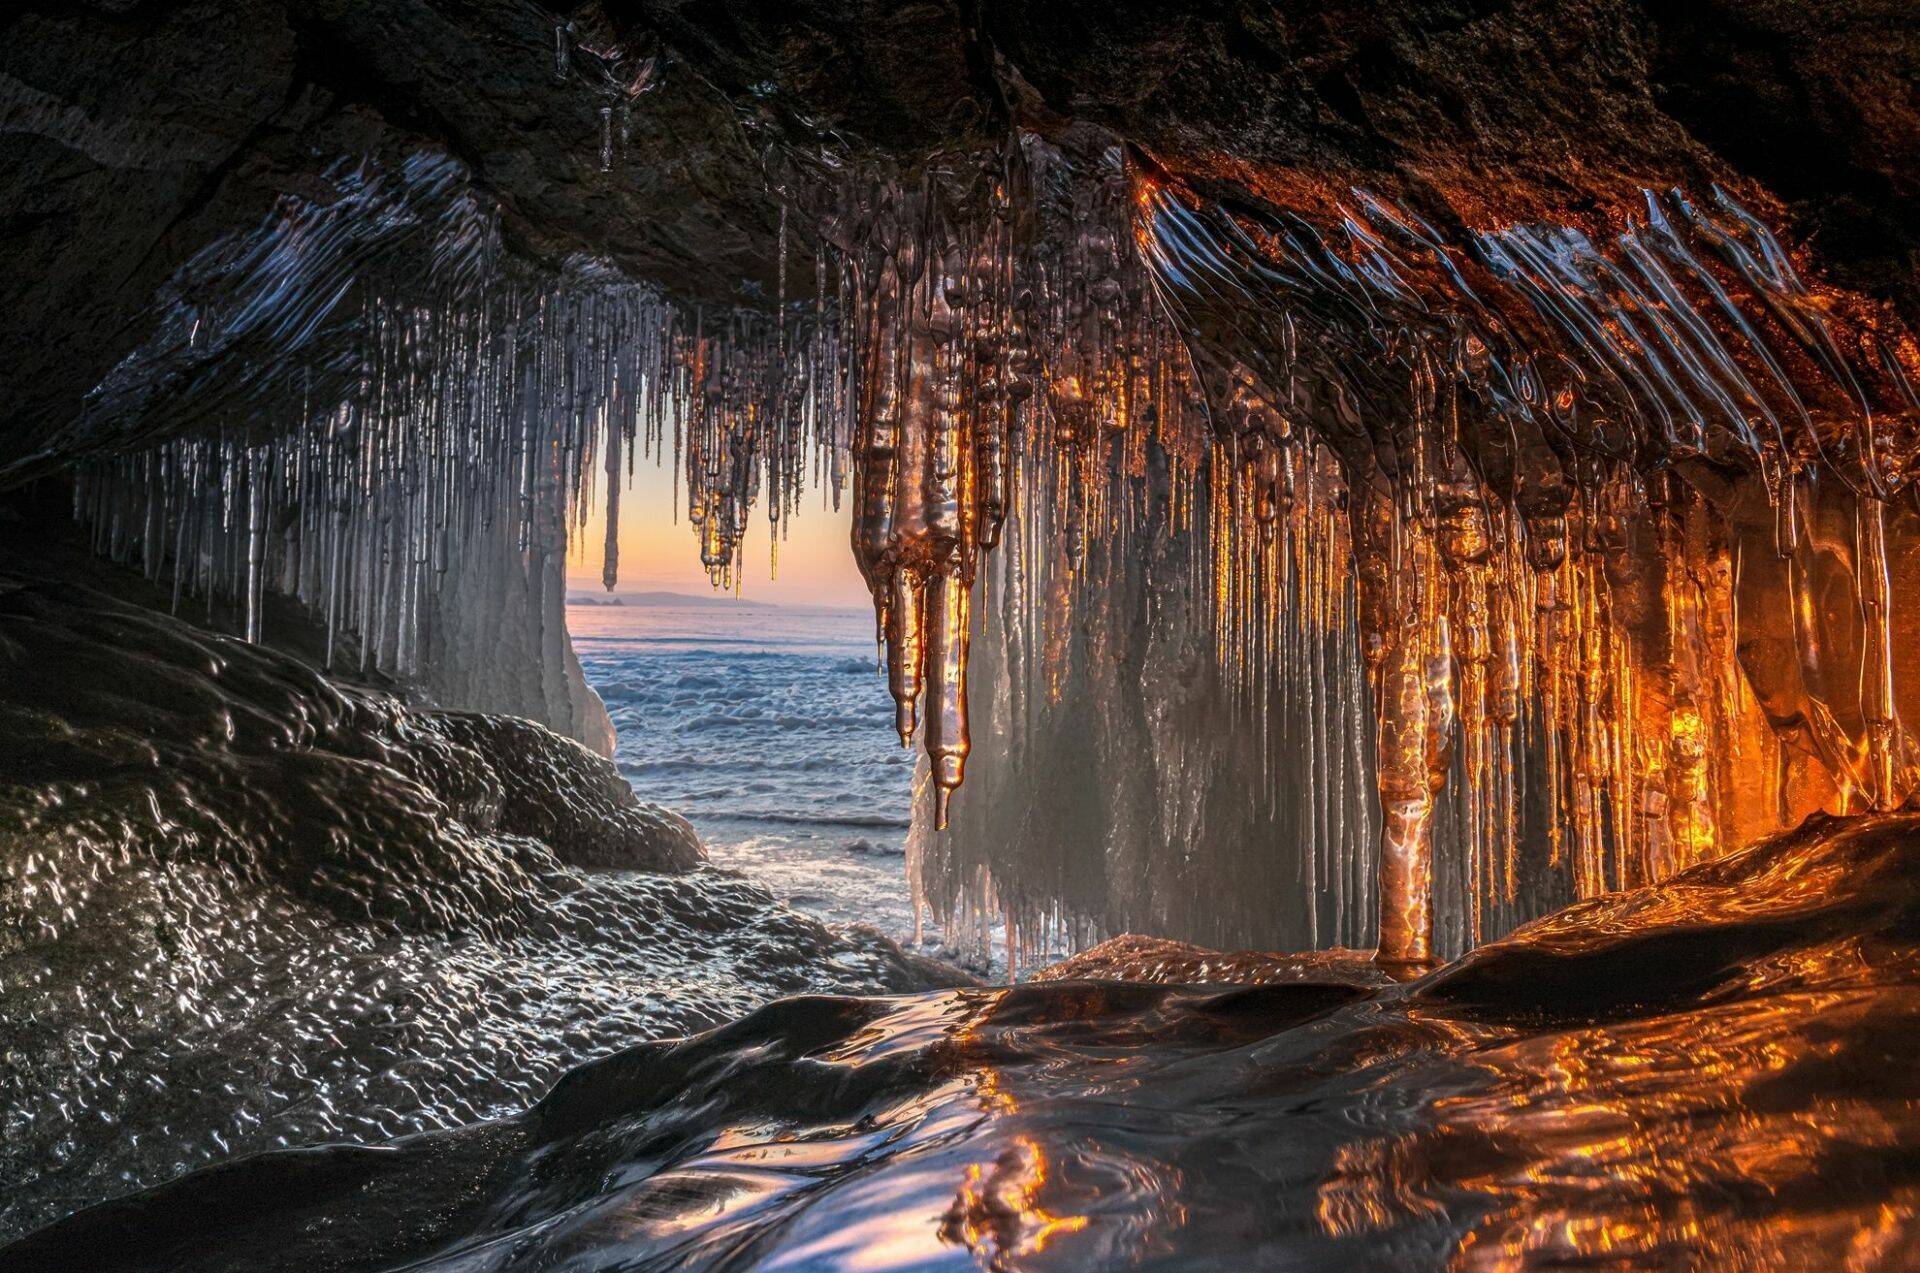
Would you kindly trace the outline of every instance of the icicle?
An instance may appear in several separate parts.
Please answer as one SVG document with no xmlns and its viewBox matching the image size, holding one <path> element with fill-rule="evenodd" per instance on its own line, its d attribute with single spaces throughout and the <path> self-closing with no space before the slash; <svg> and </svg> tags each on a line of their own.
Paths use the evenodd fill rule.
<svg viewBox="0 0 1920 1273">
<path fill-rule="evenodd" d="M 248 453 L 246 486 L 249 510 L 247 527 L 245 597 L 245 635 L 248 642 L 259 643 L 261 636 L 262 612 L 266 548 L 267 495 L 268 478 L 265 447 Z"/>
<path fill-rule="evenodd" d="M 605 532 L 602 577 L 604 586 L 608 592 L 614 591 L 618 580 L 619 520 L 622 480 L 620 465 L 621 430 L 617 423 L 608 429 L 605 444 Z"/>
<path fill-rule="evenodd" d="M 1870 797 L 1875 807 L 1886 811 L 1900 806 L 1910 788 L 1894 688 L 1895 666 L 1894 640 L 1891 628 L 1892 598 L 1883 501 L 1864 496 L 1857 499 L 1856 577 L 1864 630 L 1861 683 L 1861 711 L 1867 734 L 1867 770 L 1870 777 Z"/>
</svg>

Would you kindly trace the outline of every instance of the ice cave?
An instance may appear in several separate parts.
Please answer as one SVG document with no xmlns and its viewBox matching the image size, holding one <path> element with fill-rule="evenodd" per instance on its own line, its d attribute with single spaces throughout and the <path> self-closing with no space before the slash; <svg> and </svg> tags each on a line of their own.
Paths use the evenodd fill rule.
<svg viewBox="0 0 1920 1273">
<path fill-rule="evenodd" d="M 1920 1270 L 1920 734 L 1920 382 L 1920 0 L 20 0 L 0 24 L 0 1271 L 219 1270 Z M 843 580 L 859 610 L 753 603 L 781 569 Z M 699 595 L 630 591 L 667 542 Z"/>
</svg>

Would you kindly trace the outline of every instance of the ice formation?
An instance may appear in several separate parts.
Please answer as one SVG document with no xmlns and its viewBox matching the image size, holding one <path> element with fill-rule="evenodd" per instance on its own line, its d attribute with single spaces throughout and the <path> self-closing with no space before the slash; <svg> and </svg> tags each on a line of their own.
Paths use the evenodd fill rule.
<svg viewBox="0 0 1920 1273">
<path fill-rule="evenodd" d="M 1167 948 L 1098 951 L 1079 968 L 1135 980 L 1060 980 L 881 999 L 817 996 L 781 1001 L 701 1036 L 633 1048 L 575 1069 L 525 1114 L 372 1149 L 335 1145 L 262 1156 L 67 1218 L 6 1252 L 20 1270 L 239 1270 L 269 1264 L 422 1270 L 575 1263 L 660 1269 L 886 1267 L 924 1269 L 1254 1268 L 1541 1269 L 1908 1269 L 1916 1263 L 1920 1074 L 1907 1062 L 1920 1013 L 1913 925 L 1920 908 L 1920 818 L 1907 814 L 1814 822 L 1801 831 L 1642 889 L 1588 902 L 1503 939 L 1412 985 L 1392 985 L 1365 961 L 1308 956 L 1235 961 Z M 1227 979 L 1247 970 L 1261 985 L 1172 984 L 1195 972 Z"/>
<path fill-rule="evenodd" d="M 1027 774 L 1028 791 L 1002 789 L 951 838 L 922 834 L 918 867 L 939 905 L 1002 910 L 1010 926 L 1049 926 L 1062 908 L 1099 932 L 1141 927 L 1223 944 L 1327 939 L 1376 942 L 1385 962 L 1421 966 L 1441 944 L 1457 951 L 1558 900 L 1656 880 L 1818 808 L 1897 808 L 1916 783 L 1889 603 L 1914 514 L 1900 496 L 1917 439 L 1913 339 L 1882 313 L 1865 322 L 1807 286 L 1764 224 L 1723 191 L 1709 205 L 1653 194 L 1605 240 L 1566 228 L 1510 227 L 1451 248 L 1417 218 L 1356 192 L 1331 228 L 1211 202 L 1134 156 L 1131 228 L 1172 322 L 1184 335 L 1211 428 L 1206 549 L 1222 676 L 1267 694 L 1286 686 L 1308 738 L 1278 763 L 1282 787 L 1248 823 L 1239 791 L 1203 794 L 1206 812 L 1176 834 L 1108 818 L 1078 829 L 1056 812 L 1084 781 L 1124 793 L 1141 769 L 1179 772 L 1157 803 L 1175 809 L 1210 777 L 1205 734 L 1235 729 L 1227 712 L 1193 725 L 1165 712 L 1139 720 L 1130 697 L 1164 705 L 1158 667 L 1111 617 L 1116 608 L 1160 620 L 1154 586 L 1069 574 L 1078 610 L 1028 589 L 988 623 L 1012 653 L 991 668 L 997 750 Z M 1315 819 L 1348 756 L 1378 791 L 1377 926 L 1363 912 L 1237 927 L 1233 910 L 1250 863 L 1194 868 L 1212 833 L 1308 888 L 1341 880 L 1367 845 L 1327 843 L 1344 830 Z M 1076 717 L 1048 703 L 1049 688 L 1114 659 L 1127 664 Z M 1337 652 L 1356 639 L 1371 702 L 1353 711 L 1358 678 Z M 1301 571 L 1299 541 L 1335 557 L 1333 570 Z M 1103 762 L 1083 777 L 1062 754 L 1084 745 Z M 1120 502 L 1095 533 L 1126 536 L 1130 517 Z M 1336 489 L 1299 514 L 1307 476 Z M 1109 399 L 1096 412 L 1124 430 L 1125 404 Z M 1265 721 L 1240 732 L 1255 749 L 1272 738 Z M 1021 666 L 1020 645 L 1044 651 L 1040 672 Z M 1023 639 L 1028 624 L 1048 633 L 1056 648 Z"/>
<path fill-rule="evenodd" d="M 96 452 L 77 495 L 102 547 L 195 590 L 257 601 L 263 587 L 294 594 L 357 639 L 362 662 L 401 671 L 472 662 L 442 653 L 473 604 L 447 596 L 467 545 L 497 541 L 473 569 L 481 580 L 560 549 L 598 481 L 613 489 L 635 457 L 671 457 L 702 558 L 719 584 L 737 577 L 746 518 L 793 514 L 809 464 L 855 504 L 854 555 L 873 592 L 902 739 L 923 743 L 930 796 L 913 868 L 935 913 L 984 931 L 990 911 L 1033 940 L 1147 924 L 1213 940 L 1376 943 L 1385 962 L 1416 968 L 1563 899 L 1658 879 L 1816 808 L 1894 808 L 1920 777 L 1902 709 L 1918 690 L 1897 673 L 1898 597 L 1915 566 L 1907 474 L 1919 442 L 1915 341 L 1889 314 L 1810 284 L 1758 215 L 1725 190 L 1626 197 L 1584 227 L 1515 224 L 1445 232 L 1367 192 L 1314 193 L 1315 218 L 1211 198 L 1111 139 L 1021 134 L 996 153 L 944 155 L 910 175 L 867 164 L 769 160 L 782 248 L 772 314 L 687 312 L 587 261 L 546 272 L 512 262 L 451 159 L 342 175 L 343 200 L 289 205 L 278 221 L 195 262 L 154 341 L 108 382 L 67 450 Z M 1281 925 L 1268 888 L 1201 931 L 1201 898 L 1262 875 L 1292 881 Z M 1074 782 L 1115 806 L 1048 856 L 1045 805 L 1084 804 Z M 616 581 L 618 500 L 609 499 L 605 579 Z M 605 75 L 615 110 L 649 69 Z M 558 71 L 586 55 L 558 33 Z M 991 797 L 956 801 L 963 778 Z M 1157 812 L 1125 811 L 1147 789 Z"/>
<path fill-rule="evenodd" d="M 0 940 L 0 1242 L 84 1206 L 235 1155 L 313 1142 L 370 1142 L 517 1113 L 569 1068 L 621 1046 L 699 1030 L 801 989 L 872 994 L 955 982 L 872 932 L 832 930 L 737 875 L 700 869 L 701 845 L 683 818 L 639 801 L 613 764 L 525 719 L 407 709 L 389 695 L 337 685 L 296 660 L 79 587 L 71 576 L 28 581 L 0 572 Z"/>
<path fill-rule="evenodd" d="M 798 500 L 810 381 L 788 378 L 769 321 L 730 316 L 707 327 L 588 261 L 543 274 L 503 256 L 494 217 L 467 192 L 465 169 L 448 158 L 418 157 L 397 173 L 366 165 L 337 174 L 341 197 L 323 205 L 290 197 L 271 223 L 207 250 L 178 279 L 155 335 L 101 386 L 55 453 L 110 454 L 82 465 L 75 506 L 102 551 L 169 582 L 176 596 L 230 597 L 242 608 L 244 632 L 257 638 L 263 589 L 299 598 L 329 629 L 328 664 L 343 662 L 331 634 L 351 634 L 357 667 L 421 678 L 442 701 L 545 718 L 597 746 L 611 743 L 605 714 L 571 664 L 561 615 L 566 547 L 597 477 L 617 490 L 623 458 L 671 453 L 687 474 L 687 507 L 716 580 L 738 571 L 738 542 L 762 466 L 778 508 Z M 607 578 L 615 579 L 618 505 L 609 506 Z M 795 420 L 788 436 L 761 438 L 758 420 Z M 822 338 L 809 347 L 830 363 L 834 348 Z"/>
</svg>

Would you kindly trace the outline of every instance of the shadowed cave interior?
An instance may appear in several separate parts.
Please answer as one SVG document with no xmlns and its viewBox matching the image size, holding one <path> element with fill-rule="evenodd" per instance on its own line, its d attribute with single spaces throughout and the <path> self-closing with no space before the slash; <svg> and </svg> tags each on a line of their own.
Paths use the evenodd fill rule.
<svg viewBox="0 0 1920 1273">
<path fill-rule="evenodd" d="M 1432 1268 L 1897 1269 L 1920 1266 L 1920 1122 L 1910 1056 L 1920 978 L 1918 590 L 1920 586 L 1920 16 L 1909 0 L 1088 4 L 710 0 L 98 0 L 17 8 L 0 58 L 0 1056 L 0 1269 Z M 723 591 L 749 579 L 748 530 L 844 509 L 899 739 L 915 763 L 904 863 L 914 918 L 959 964 L 860 924 L 824 922 L 709 857 L 694 826 L 614 765 L 615 726 L 566 629 L 570 561 L 618 588 L 636 469 L 667 470 L 685 549 Z"/>
</svg>

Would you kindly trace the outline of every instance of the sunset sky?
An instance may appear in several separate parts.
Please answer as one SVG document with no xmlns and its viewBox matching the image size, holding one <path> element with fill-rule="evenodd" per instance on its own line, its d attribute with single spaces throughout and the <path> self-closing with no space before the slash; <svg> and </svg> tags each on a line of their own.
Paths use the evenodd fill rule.
<svg viewBox="0 0 1920 1273">
<path fill-rule="evenodd" d="M 846 498 L 837 512 L 828 506 L 821 491 L 810 486 L 798 516 L 791 520 L 779 548 L 777 578 L 771 574 L 771 543 L 764 501 L 757 502 L 752 513 L 745 551 L 746 570 L 740 595 L 750 600 L 795 604 L 866 607 L 871 600 L 854 564 L 849 544 L 850 514 Z M 675 520 L 673 480 L 667 468 L 642 457 L 621 499 L 619 592 L 667 591 L 697 594 L 713 591 L 699 559 L 695 536 L 685 517 L 684 494 Z M 586 533 L 572 543 L 568 564 L 569 589 L 578 592 L 601 591 L 602 547 L 604 539 L 604 495 L 597 490 Z"/>
</svg>

